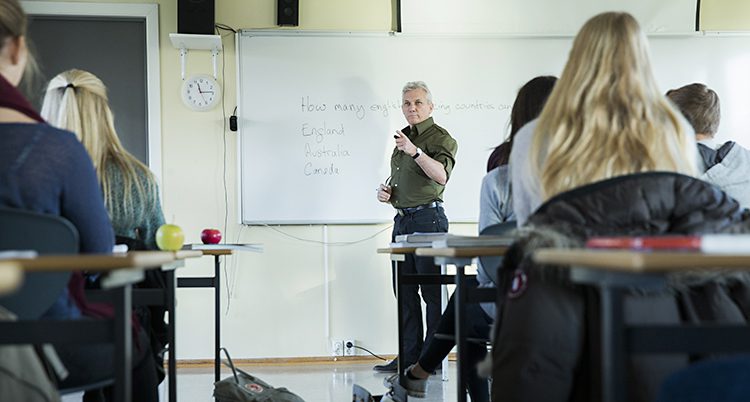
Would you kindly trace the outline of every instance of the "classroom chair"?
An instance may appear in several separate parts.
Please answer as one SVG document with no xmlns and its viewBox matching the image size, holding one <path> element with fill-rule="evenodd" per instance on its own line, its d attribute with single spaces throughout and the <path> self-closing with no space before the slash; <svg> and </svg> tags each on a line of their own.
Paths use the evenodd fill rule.
<svg viewBox="0 0 750 402">
<path fill-rule="evenodd" d="M 497 292 L 493 289 L 470 287 L 466 287 L 468 301 L 471 303 L 496 301 L 497 297 Z M 498 285 L 498 272 L 502 264 L 503 256 L 483 256 L 478 258 L 485 270 L 490 276 L 493 282 Z M 517 227 L 516 221 L 507 221 L 486 227 L 480 232 L 480 236 L 485 235 L 504 235 L 508 234 Z M 491 347 L 490 339 L 468 337 L 467 341 L 472 343 L 481 344 Z M 455 340 L 455 336 L 451 334 L 436 333 L 434 336 L 439 339 Z M 467 279 L 475 278 L 475 275 L 467 275 Z"/>
<path fill-rule="evenodd" d="M 79 253 L 79 237 L 77 229 L 67 220 L 61 217 L 10 208 L 0 207 L 0 253 L 4 251 L 34 251 L 40 255 L 61 255 Z M 55 335 L 66 336 L 48 325 L 54 325 L 54 321 L 38 321 L 39 317 L 51 306 L 67 285 L 72 272 L 53 273 L 47 272 L 25 272 L 23 285 L 16 292 L 0 298 L 0 304 L 15 314 L 22 323 L 36 323 L 29 327 L 29 332 L 22 334 L 22 339 L 5 339 L 5 343 L 33 343 L 54 342 Z M 113 384 L 114 378 L 58 391 L 61 395 L 97 389 Z M 115 343 L 115 333 L 110 333 L 102 341 Z M 46 340 L 42 342 L 36 341 L 41 338 Z"/>
<path fill-rule="evenodd" d="M 70 222 L 62 218 L 9 208 L 0 208 L 0 250 L 33 251 L 40 255 L 49 254 L 70 254 L 77 253 L 79 249 L 79 239 L 77 230 Z M 22 286 L 14 293 L 0 298 L 0 304 L 11 311 L 20 319 L 38 319 L 55 301 L 68 282 L 71 272 L 52 273 L 48 272 L 25 273 Z M 13 254 L 6 257 L 12 258 Z"/>
</svg>

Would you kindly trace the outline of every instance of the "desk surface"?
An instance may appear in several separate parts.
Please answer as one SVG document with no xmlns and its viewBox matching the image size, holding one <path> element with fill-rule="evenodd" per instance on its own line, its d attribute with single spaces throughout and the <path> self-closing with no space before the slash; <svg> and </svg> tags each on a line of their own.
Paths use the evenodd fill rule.
<svg viewBox="0 0 750 402">
<path fill-rule="evenodd" d="M 750 270 L 750 253 L 726 254 L 706 254 L 698 252 L 617 250 L 583 249 L 559 249 L 550 248 L 537 250 L 533 256 L 534 262 L 550 264 L 572 265 L 598 269 L 631 272 L 675 272 L 693 269 L 713 269 L 720 270 L 733 269 Z"/>
<path fill-rule="evenodd" d="M 186 251 L 175 252 L 165 251 L 138 251 L 121 254 L 84 254 L 62 255 L 46 255 L 30 258 L 13 259 L 8 261 L 17 263 L 22 270 L 31 272 L 38 271 L 52 272 L 57 271 L 82 270 L 99 272 L 130 268 L 144 268 L 157 267 L 171 262 L 177 259 L 201 256 L 200 252 Z"/>
<path fill-rule="evenodd" d="M 183 247 L 183 249 L 189 249 L 202 251 L 204 255 L 211 255 L 215 256 L 226 255 L 231 255 L 235 251 L 263 252 L 263 244 L 232 244 L 220 243 L 218 244 L 188 244 Z"/>
<path fill-rule="evenodd" d="M 410 254 L 414 253 L 417 248 L 415 247 L 397 247 L 389 248 L 391 247 L 387 248 L 379 248 L 377 249 L 377 253 L 382 254 Z"/>
</svg>

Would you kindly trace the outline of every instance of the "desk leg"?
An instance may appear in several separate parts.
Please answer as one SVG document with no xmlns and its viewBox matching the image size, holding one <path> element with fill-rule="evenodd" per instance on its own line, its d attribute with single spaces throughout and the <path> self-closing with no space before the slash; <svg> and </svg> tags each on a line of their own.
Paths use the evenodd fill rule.
<svg viewBox="0 0 750 402">
<path fill-rule="evenodd" d="M 220 356 L 221 341 L 220 338 L 220 313 L 221 309 L 220 302 L 220 256 L 215 254 L 215 272 L 214 279 L 215 301 L 215 381 L 220 381 L 220 375 L 221 365 Z"/>
<path fill-rule="evenodd" d="M 403 276 L 401 268 L 398 261 L 393 261 L 394 267 L 396 274 L 397 311 L 398 327 L 398 364 L 397 368 L 398 372 L 399 384 L 404 384 L 405 382 L 403 363 L 404 349 L 405 347 L 403 337 L 404 318 L 402 312 L 402 307 L 404 304 L 404 297 L 402 290 L 402 280 Z"/>
<path fill-rule="evenodd" d="M 466 370 L 466 366 L 462 360 L 466 352 L 466 343 L 464 315 L 463 307 L 465 302 L 466 295 L 465 280 L 464 272 L 466 268 L 461 264 L 456 264 L 456 271 L 455 306 L 456 310 L 455 315 L 455 331 L 457 355 L 456 363 L 457 371 L 457 390 L 458 394 L 457 399 L 458 402 L 466 402 Z"/>
<path fill-rule="evenodd" d="M 132 398 L 131 376 L 132 360 L 132 327 L 131 323 L 132 303 L 131 284 L 113 289 L 114 295 L 113 307 L 114 311 L 115 357 L 114 355 L 115 368 L 114 372 L 115 376 L 114 393 L 115 402 L 131 402 Z"/>
<path fill-rule="evenodd" d="M 168 312 L 168 318 L 169 322 L 168 331 L 168 341 L 169 345 L 168 350 L 168 386 L 169 402 L 177 402 L 177 396 L 176 353 L 176 312 L 175 299 L 176 279 L 174 270 L 168 270 L 166 273 L 167 284 L 166 295 L 166 305 Z"/>
<path fill-rule="evenodd" d="M 449 361 L 447 356 L 442 360 L 441 381 L 448 381 L 449 379 L 448 370 L 449 372 Z M 448 301 L 448 290 L 446 284 L 441 287 L 441 311 L 445 311 Z M 447 264 L 442 263 L 441 265 L 441 275 L 447 275 Z"/>
<path fill-rule="evenodd" d="M 627 392 L 626 381 L 627 371 L 623 332 L 624 323 L 623 302 L 623 290 L 604 286 L 599 288 L 600 298 L 601 330 L 601 358 L 602 402 L 623 402 L 627 400 L 626 390 Z"/>
</svg>

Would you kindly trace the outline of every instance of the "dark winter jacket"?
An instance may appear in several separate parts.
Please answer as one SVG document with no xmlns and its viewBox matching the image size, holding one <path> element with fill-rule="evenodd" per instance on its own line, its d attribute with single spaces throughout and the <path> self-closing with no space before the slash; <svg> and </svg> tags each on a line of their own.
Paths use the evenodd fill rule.
<svg viewBox="0 0 750 402">
<path fill-rule="evenodd" d="M 737 202 L 713 185 L 684 175 L 662 172 L 655 172 L 618 177 L 568 191 L 549 200 L 529 218 L 529 228 L 507 254 L 501 273 L 500 293 L 507 297 L 498 308 L 497 329 L 493 350 L 493 401 L 527 402 L 570 401 L 588 401 L 591 382 L 588 377 L 592 356 L 588 356 L 586 330 L 595 311 L 588 311 L 583 295 L 591 290 L 568 282 L 567 268 L 535 265 L 530 256 L 539 247 L 582 247 L 586 239 L 592 236 L 739 233 L 750 233 L 750 218 Z M 750 281 L 745 273 L 708 274 L 694 272 L 672 276 L 668 289 L 661 291 L 632 289 L 625 300 L 625 318 L 627 323 L 665 323 L 710 321 L 745 322 L 750 313 Z M 666 375 L 686 365 L 691 357 L 682 355 L 644 355 L 631 359 L 628 401 L 652 401 L 660 383 Z M 522 269 L 528 279 L 525 288 L 510 289 L 515 269 Z"/>
</svg>

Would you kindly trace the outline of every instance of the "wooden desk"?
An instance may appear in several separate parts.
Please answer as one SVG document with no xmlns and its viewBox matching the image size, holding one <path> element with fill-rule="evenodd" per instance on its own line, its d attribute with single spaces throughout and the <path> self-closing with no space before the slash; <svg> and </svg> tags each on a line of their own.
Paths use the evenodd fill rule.
<svg viewBox="0 0 750 402">
<path fill-rule="evenodd" d="M 134 306 L 163 306 L 166 310 L 168 319 L 167 334 L 167 341 L 169 345 L 167 363 L 167 382 L 169 402 L 177 402 L 176 345 L 176 323 L 177 319 L 175 299 L 176 279 L 175 270 L 185 265 L 185 258 L 197 258 L 203 255 L 201 251 L 195 250 L 180 250 L 173 252 L 167 252 L 173 256 L 173 261 L 159 265 L 166 277 L 166 288 L 136 288 L 132 290 L 132 301 Z M 107 301 L 100 290 L 88 290 L 86 296 L 95 301 Z"/>
<path fill-rule="evenodd" d="M 263 246 L 259 244 L 215 244 L 211 245 L 195 244 L 189 244 L 184 246 L 182 251 L 199 251 L 204 255 L 214 256 L 214 276 L 210 277 L 183 277 L 177 279 L 177 288 L 213 288 L 214 292 L 215 333 L 214 358 L 214 380 L 219 382 L 220 378 L 221 361 L 220 359 L 221 337 L 220 339 L 221 328 L 220 281 L 221 283 L 220 256 L 232 255 L 236 251 L 263 252 Z"/>
<path fill-rule="evenodd" d="M 107 273 L 101 282 L 103 287 L 110 288 L 113 293 L 112 301 L 115 315 L 114 320 L 59 320 L 0 322 L 0 343 L 70 343 L 109 342 L 114 335 L 115 348 L 114 365 L 115 382 L 114 387 L 115 401 L 131 402 L 132 337 L 131 322 L 132 309 L 131 304 L 131 284 L 143 279 L 143 269 L 173 262 L 176 255 L 170 252 L 134 252 L 125 254 L 96 255 L 92 254 L 60 255 L 46 255 L 28 259 L 16 259 L 7 261 L 17 264 L 24 272 L 56 272 L 76 270 Z"/>
<path fill-rule="evenodd" d="M 436 275 L 426 274 L 403 274 L 398 263 L 405 261 L 405 255 L 416 253 L 417 247 L 399 247 L 389 248 L 379 248 L 375 251 L 380 254 L 389 254 L 392 262 L 393 262 L 396 275 L 395 281 L 396 285 L 398 333 L 398 366 L 399 384 L 403 384 L 405 380 L 403 377 L 405 367 L 402 367 L 403 361 L 401 357 L 404 353 L 403 328 L 403 316 L 401 307 L 404 303 L 404 296 L 401 290 L 401 285 L 437 284 L 442 285 L 454 283 L 454 277 L 445 275 L 444 273 Z M 406 401 L 406 391 L 402 387 L 394 385 L 394 395 L 402 401 Z M 447 376 L 447 366 L 444 364 L 443 377 Z"/>
<path fill-rule="evenodd" d="M 628 288 L 636 287 L 665 288 L 667 284 L 667 274 L 695 269 L 708 270 L 750 270 L 750 254 L 707 254 L 688 252 L 576 249 L 540 249 L 534 253 L 533 258 L 537 263 L 570 265 L 570 278 L 574 282 L 595 287 L 599 294 L 599 310 L 601 325 L 597 330 L 601 345 L 599 364 L 600 379 L 595 380 L 600 392 L 593 392 L 592 399 L 607 402 L 627 401 L 627 354 L 668 353 L 715 353 L 750 352 L 750 327 L 743 325 L 625 325 L 624 320 L 623 302 Z"/>
<path fill-rule="evenodd" d="M 464 309 L 466 303 L 483 301 L 488 298 L 495 299 L 497 290 L 493 288 L 474 289 L 472 298 L 466 285 L 465 267 L 472 265 L 474 258 L 485 256 L 503 256 L 509 247 L 504 245 L 491 247 L 476 247 L 472 246 L 460 247 L 445 247 L 419 248 L 414 252 L 419 256 L 435 257 L 435 263 L 455 265 L 456 269 L 455 281 L 456 287 L 454 292 L 456 313 L 455 333 L 457 357 L 456 363 L 458 375 L 457 389 L 459 402 L 466 402 L 466 375 L 468 368 L 462 363 L 462 357 L 467 345 Z"/>
</svg>

